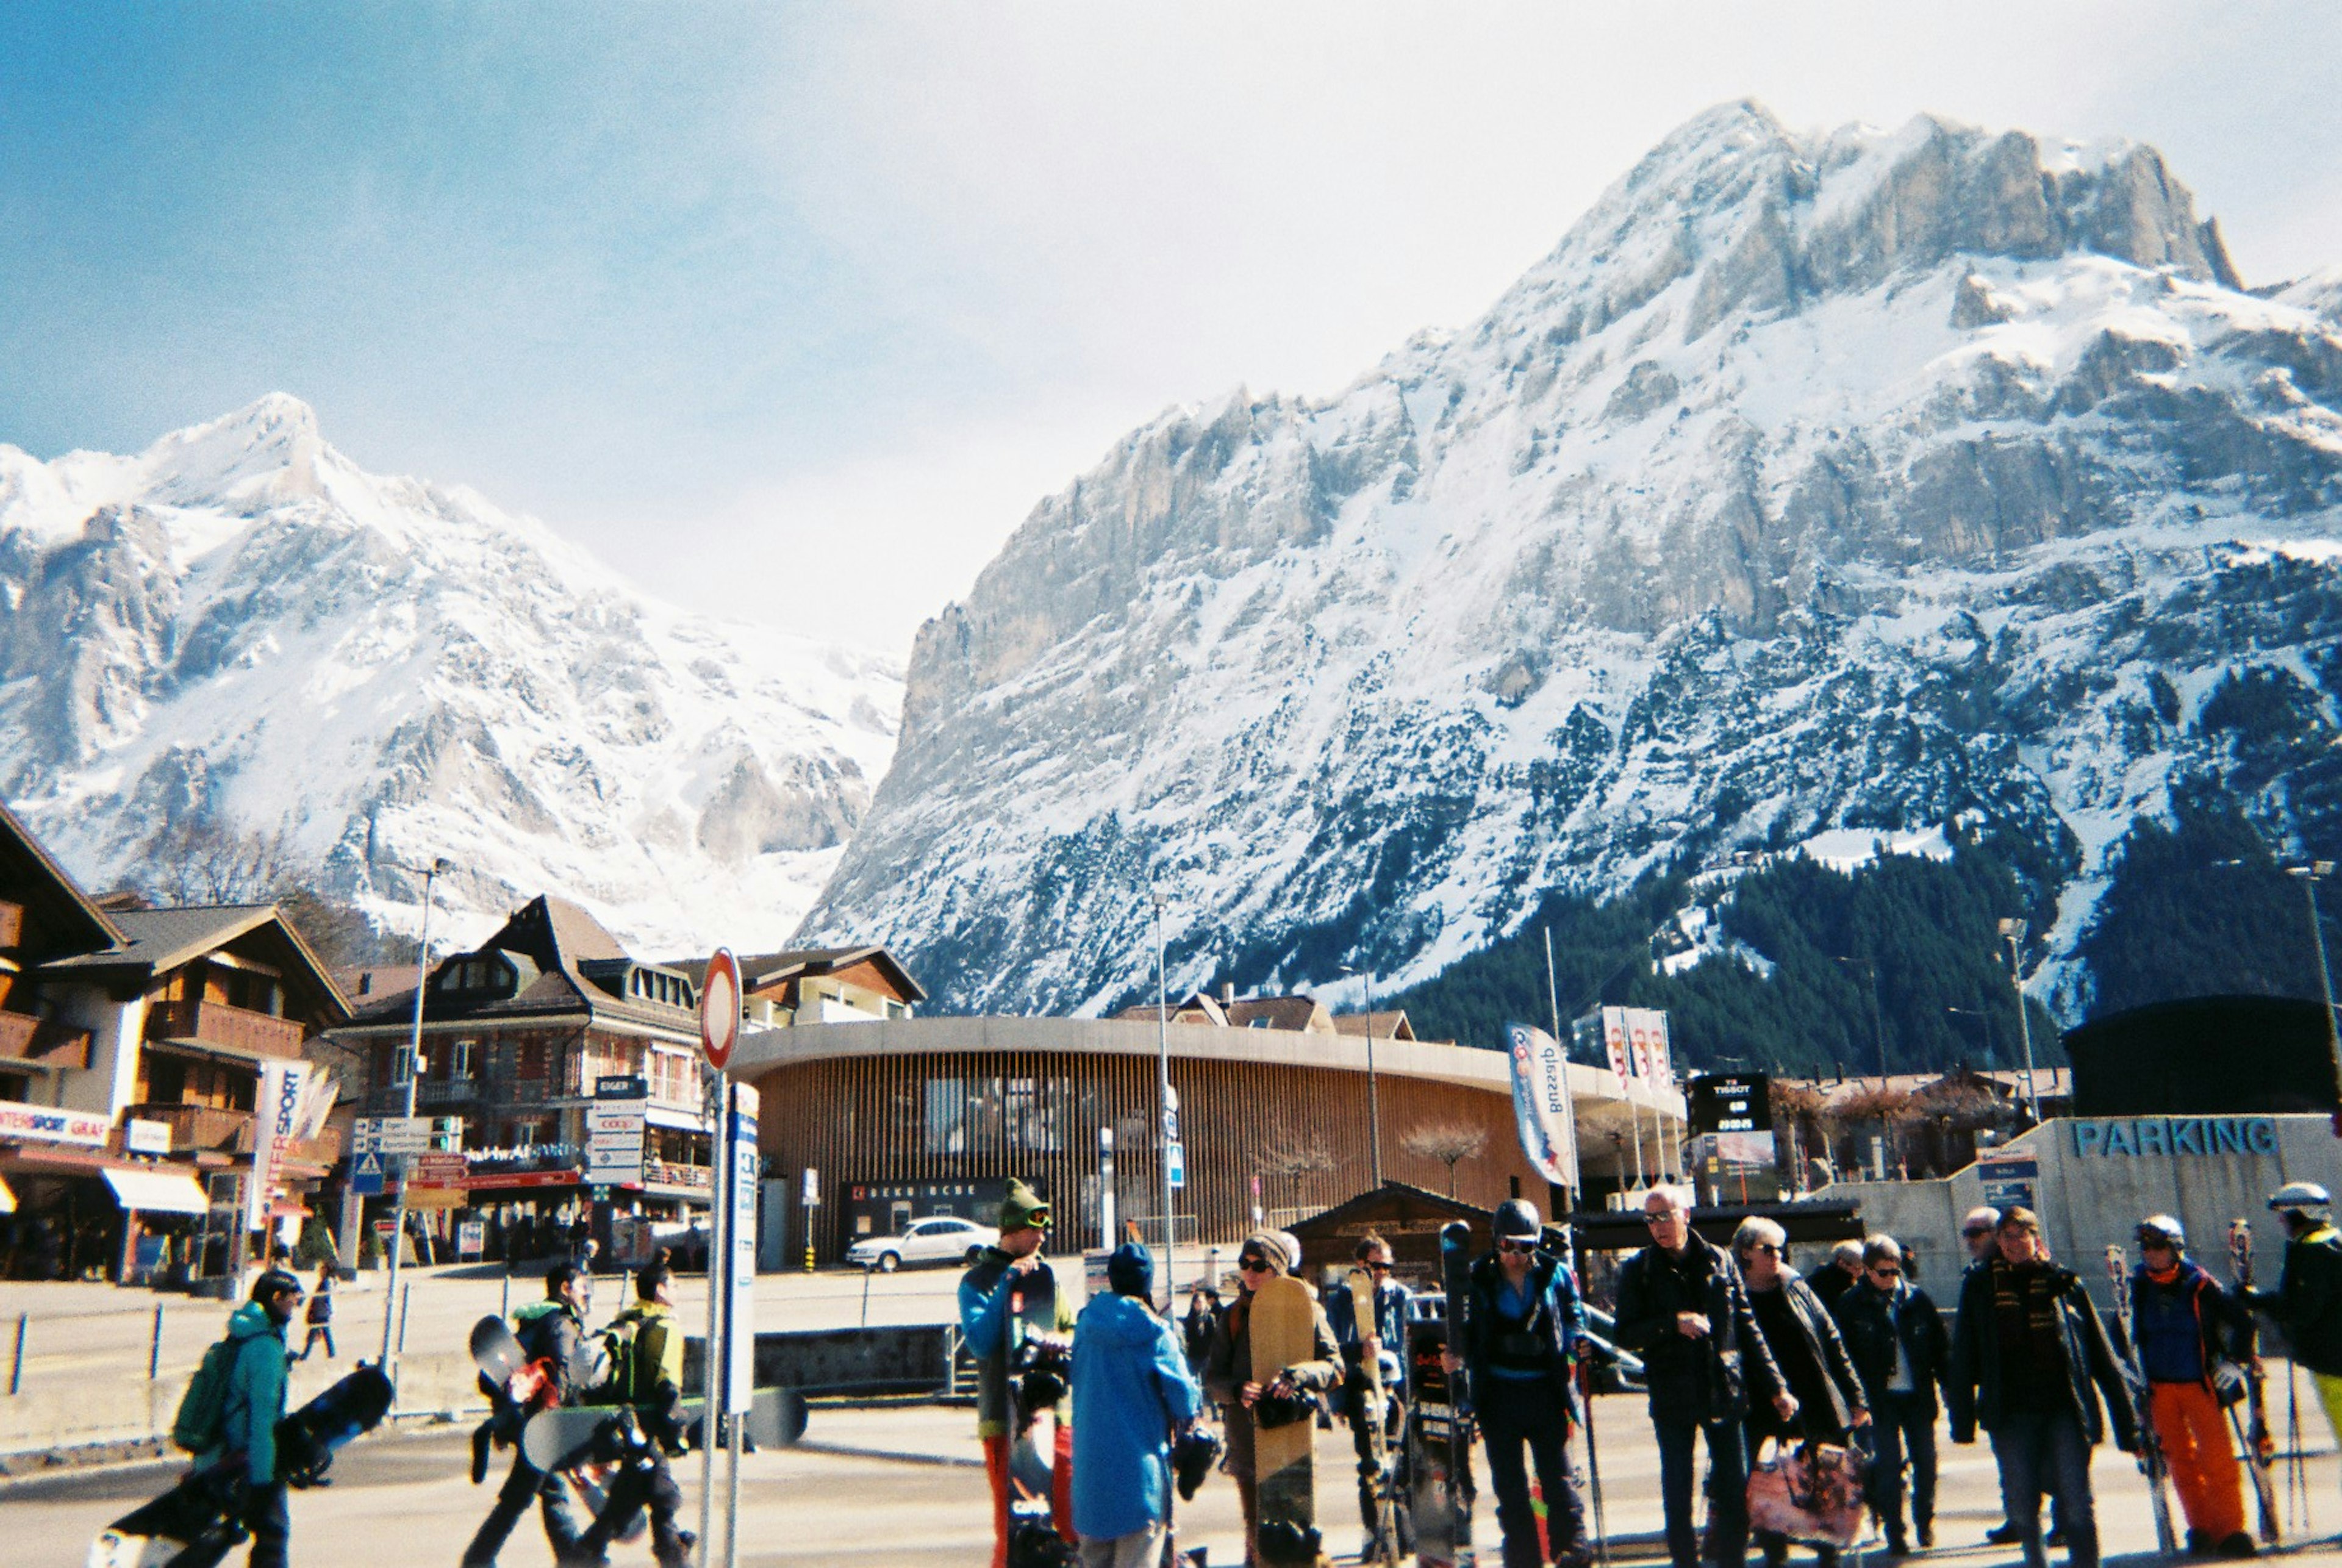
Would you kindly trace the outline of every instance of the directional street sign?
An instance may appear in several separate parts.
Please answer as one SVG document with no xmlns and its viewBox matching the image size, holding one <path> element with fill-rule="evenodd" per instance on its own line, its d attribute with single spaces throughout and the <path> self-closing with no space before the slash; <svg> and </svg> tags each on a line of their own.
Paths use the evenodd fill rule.
<svg viewBox="0 0 2342 1568">
<path fill-rule="evenodd" d="M 596 1098 L 586 1107 L 586 1162 L 585 1179 L 589 1184 L 639 1187 L 643 1182 L 646 1113 L 648 1102 L 646 1085 L 641 1078 L 603 1078 L 596 1082 Z"/>
<path fill-rule="evenodd" d="M 1166 1144 L 1168 1175 L 1168 1184 L 1175 1188 L 1184 1188 L 1185 1183 L 1184 1152 L 1183 1145 L 1176 1141 Z"/>
<path fill-rule="evenodd" d="M 386 1117 L 376 1120 L 378 1152 L 390 1154 L 421 1154 L 431 1149 L 432 1124 L 430 1119 L 423 1117 Z"/>
</svg>

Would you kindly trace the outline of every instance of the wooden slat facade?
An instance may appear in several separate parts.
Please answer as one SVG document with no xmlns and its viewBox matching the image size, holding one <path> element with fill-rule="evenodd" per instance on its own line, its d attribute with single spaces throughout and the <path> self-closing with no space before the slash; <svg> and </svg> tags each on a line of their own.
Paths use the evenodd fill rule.
<svg viewBox="0 0 2342 1568">
<path fill-rule="evenodd" d="M 800 1176 L 808 1166 L 818 1172 L 822 1199 L 812 1238 L 818 1261 L 836 1261 L 850 1240 L 844 1192 L 853 1184 L 1026 1180 L 1057 1206 L 1057 1252 L 1101 1245 L 1097 1130 L 1115 1130 L 1116 1217 L 1153 1219 L 1149 1236 L 1159 1236 L 1161 1181 L 1156 1060 L 1133 1054 L 993 1051 L 852 1055 L 777 1064 L 752 1073 L 761 1096 L 760 1139 L 772 1179 L 787 1181 L 791 1199 L 786 1247 L 795 1258 L 806 1245 Z M 1366 1080 L 1358 1071 L 1253 1062 L 1175 1058 L 1169 1071 L 1180 1101 L 1187 1184 L 1176 1200 L 1179 1240 L 1229 1243 L 1251 1229 L 1256 1176 L 1265 1210 L 1316 1213 L 1371 1187 Z M 1546 1188 L 1516 1145 L 1509 1095 L 1466 1085 L 1385 1074 L 1378 1075 L 1385 1176 L 1445 1193 L 1450 1183 L 1446 1164 L 1403 1152 L 1406 1133 L 1422 1124 L 1467 1122 L 1486 1130 L 1486 1152 L 1455 1170 L 1456 1196 L 1486 1208 L 1521 1192 L 1544 1203 Z M 1331 1168 L 1279 1175 L 1269 1150 L 1323 1149 Z"/>
</svg>

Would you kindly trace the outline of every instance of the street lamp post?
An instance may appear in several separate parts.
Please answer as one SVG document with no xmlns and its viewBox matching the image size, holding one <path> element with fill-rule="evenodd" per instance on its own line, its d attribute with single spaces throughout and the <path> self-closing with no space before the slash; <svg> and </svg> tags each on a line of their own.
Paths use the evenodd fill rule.
<svg viewBox="0 0 2342 1568">
<path fill-rule="evenodd" d="M 2338 1137 L 2342 1135 L 2342 1025 L 2337 1025 L 2333 984 L 2316 890 L 2317 883 L 2334 873 L 2335 862 L 2314 861 L 2307 864 L 2286 867 L 2288 874 L 2301 880 L 2307 897 L 2314 946 L 2317 953 L 2328 1030 L 2329 1054 L 2334 1065 L 2337 1107 L 2332 1124 Z"/>
<path fill-rule="evenodd" d="M 1173 1259 L 1176 1233 L 1171 1159 L 1174 1117 L 1167 1049 L 1167 955 L 1164 930 L 1165 896 L 1157 890 L 1150 889 L 1157 942 L 1158 976 L 1158 1008 L 1159 1137 L 1164 1206 L 1164 1266 L 1166 1316 L 1176 1305 L 1176 1278 Z"/>
<path fill-rule="evenodd" d="M 1880 1117 L 1879 1174 L 1883 1180 L 1893 1141 L 1891 1127 L 1887 1109 L 1888 1071 L 1876 966 L 1872 960 L 1833 955 L 1835 961 L 1861 970 L 1867 977 L 1873 1014 L 1875 1044 L 1878 1054 Z"/>
<path fill-rule="evenodd" d="M 1365 985 L 1366 1070 L 1370 1129 L 1370 1170 L 1372 1185 L 1378 1192 L 1383 1184 L 1380 1154 L 1378 1093 L 1375 1056 L 1375 1016 L 1373 1004 L 1373 981 L 1371 973 L 1345 965 L 1340 973 L 1361 976 Z"/>
<path fill-rule="evenodd" d="M 405 1065 L 404 1118 L 411 1122 L 416 1111 L 416 1084 L 421 1067 L 420 1048 L 428 970 L 429 929 L 436 875 L 451 867 L 447 860 L 438 857 L 426 871 L 423 918 L 416 961 L 416 979 L 409 1050 Z M 389 1252 L 382 1361 L 385 1366 L 391 1363 L 394 1326 L 397 1312 L 399 1263 L 404 1243 L 408 1183 L 407 1155 L 400 1155 L 400 1181 L 394 1209 L 394 1228 Z"/>
<path fill-rule="evenodd" d="M 1998 932 L 2008 946 L 2011 980 L 2019 1016 L 2024 1062 L 2024 1076 L 2029 1117 L 2036 1126 L 2040 1123 L 2033 1054 L 2030 1038 L 2029 1019 L 2021 969 L 2021 944 L 2027 929 L 2027 923 L 2021 918 L 2005 917 L 1998 921 Z"/>
</svg>

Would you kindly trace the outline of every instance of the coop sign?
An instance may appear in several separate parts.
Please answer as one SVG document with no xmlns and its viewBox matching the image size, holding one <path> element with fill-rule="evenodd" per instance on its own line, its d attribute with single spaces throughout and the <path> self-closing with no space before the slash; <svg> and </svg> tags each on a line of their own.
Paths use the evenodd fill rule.
<svg viewBox="0 0 2342 1568">
<path fill-rule="evenodd" d="M 2077 1157 L 2277 1154 L 2280 1149 L 2276 1121 L 2269 1117 L 2145 1118 L 2079 1121 L 2074 1126 L 2074 1145 Z"/>
</svg>

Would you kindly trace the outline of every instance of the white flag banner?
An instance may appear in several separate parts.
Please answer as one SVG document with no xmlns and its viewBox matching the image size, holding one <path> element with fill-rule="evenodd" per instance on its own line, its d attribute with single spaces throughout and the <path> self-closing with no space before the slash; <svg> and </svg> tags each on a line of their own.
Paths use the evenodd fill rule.
<svg viewBox="0 0 2342 1568">
<path fill-rule="evenodd" d="M 271 1058 L 261 1065 L 253 1131 L 254 1166 L 246 1195 L 245 1229 L 258 1229 L 266 1223 L 277 1184 L 276 1170 L 283 1141 L 297 1135 L 305 1091 L 313 1072 L 307 1063 Z"/>
<path fill-rule="evenodd" d="M 1670 1092 L 1675 1088 L 1672 1068 L 1668 1014 L 1664 1010 L 1626 1009 L 1639 1073 L 1659 1092 Z"/>
<path fill-rule="evenodd" d="M 1575 1198 L 1579 1185 L 1573 1107 L 1567 1081 L 1566 1054 L 1561 1044 L 1545 1031 L 1515 1022 L 1506 1026 L 1517 1130 L 1525 1154 L 1548 1182 L 1566 1187 Z"/>
<path fill-rule="evenodd" d="M 1610 1071 L 1622 1079 L 1634 1075 L 1635 1070 L 1627 1015 L 1629 1009 L 1606 1006 L 1600 1010 L 1605 1044 Z"/>
</svg>

